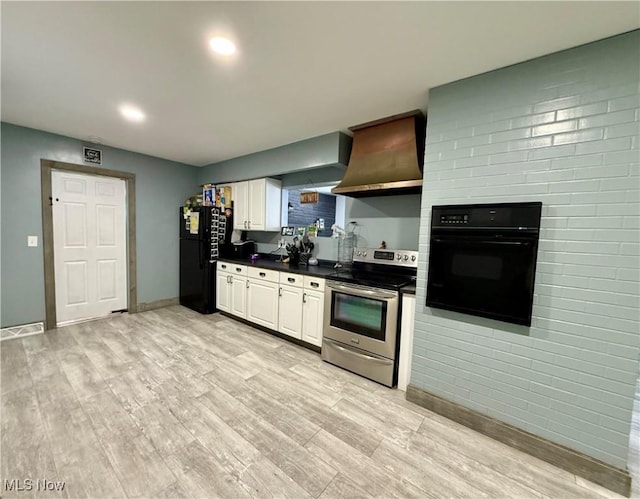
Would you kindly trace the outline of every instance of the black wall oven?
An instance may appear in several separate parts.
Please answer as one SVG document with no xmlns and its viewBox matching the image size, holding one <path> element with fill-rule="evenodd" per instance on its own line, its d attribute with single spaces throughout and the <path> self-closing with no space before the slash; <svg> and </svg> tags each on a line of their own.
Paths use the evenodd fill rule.
<svg viewBox="0 0 640 499">
<path fill-rule="evenodd" d="M 459 205 L 433 206 L 432 215 L 426 305 L 512 323 L 530 326 L 541 213 L 541 202 L 526 203 L 509 203 L 486 205 Z"/>
</svg>

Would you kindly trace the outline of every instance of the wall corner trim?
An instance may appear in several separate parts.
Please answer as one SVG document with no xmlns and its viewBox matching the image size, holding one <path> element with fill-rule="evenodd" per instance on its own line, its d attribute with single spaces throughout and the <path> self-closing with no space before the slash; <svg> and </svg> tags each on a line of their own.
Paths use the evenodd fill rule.
<svg viewBox="0 0 640 499">
<path fill-rule="evenodd" d="M 598 484 L 626 497 L 630 497 L 631 491 L 631 477 L 627 470 L 622 470 L 587 455 L 538 436 L 435 395 L 409 384 L 406 393 L 406 400 L 425 408 L 472 429 L 478 432 L 583 478 Z"/>
<path fill-rule="evenodd" d="M 163 299 L 150 302 L 144 302 L 138 303 L 138 306 L 136 312 L 143 312 L 163 308 L 171 306 L 179 305 L 179 300 L 178 296 L 173 298 Z"/>
</svg>

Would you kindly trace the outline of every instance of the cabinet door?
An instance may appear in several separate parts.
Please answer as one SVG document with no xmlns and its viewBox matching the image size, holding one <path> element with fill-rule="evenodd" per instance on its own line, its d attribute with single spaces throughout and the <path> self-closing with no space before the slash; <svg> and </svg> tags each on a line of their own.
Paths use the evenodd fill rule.
<svg viewBox="0 0 640 499">
<path fill-rule="evenodd" d="M 265 214 L 266 200 L 265 196 L 266 192 L 266 179 L 260 179 L 250 180 L 248 183 L 248 213 L 249 229 L 254 230 L 265 230 Z M 277 209 L 281 209 L 279 205 Z"/>
<path fill-rule="evenodd" d="M 230 274 L 222 272 L 218 272 L 216 276 L 216 308 L 222 311 L 226 312 L 230 312 L 230 284 L 229 280 Z"/>
<path fill-rule="evenodd" d="M 243 230 L 247 230 L 249 217 L 248 207 L 249 203 L 249 196 L 248 187 L 249 183 L 245 181 L 246 182 L 239 182 L 231 184 L 233 204 L 233 221 L 234 229 Z"/>
<path fill-rule="evenodd" d="M 247 278 L 233 275 L 231 276 L 230 293 L 230 313 L 242 318 L 247 318 L 247 313 L 246 307 L 247 301 Z"/>
<path fill-rule="evenodd" d="M 274 330 L 278 330 L 278 296 L 279 284 L 271 282 L 249 279 L 247 293 L 247 314 L 246 319 Z"/>
<path fill-rule="evenodd" d="M 414 326 L 416 298 L 415 295 L 410 295 L 404 294 L 402 300 L 401 328 L 400 333 L 400 345 L 398 365 L 398 379 L 397 388 L 402 391 L 405 391 L 410 381 L 412 352 L 413 348 Z"/>
<path fill-rule="evenodd" d="M 324 318 L 324 293 L 317 291 L 313 291 L 305 289 L 304 292 L 302 308 L 302 340 L 321 347 L 322 343 Z"/>
<path fill-rule="evenodd" d="M 290 286 L 284 285 L 280 286 L 279 299 L 278 330 L 284 334 L 298 339 L 302 338 L 303 297 L 303 289 Z"/>
</svg>

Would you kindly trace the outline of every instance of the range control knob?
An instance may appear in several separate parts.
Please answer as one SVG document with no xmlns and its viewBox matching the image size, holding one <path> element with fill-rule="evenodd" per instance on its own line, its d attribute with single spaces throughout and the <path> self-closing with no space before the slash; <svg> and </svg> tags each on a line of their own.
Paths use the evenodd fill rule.
<svg viewBox="0 0 640 499">
<path fill-rule="evenodd" d="M 357 256 L 361 256 L 361 251 L 357 251 Z"/>
<path fill-rule="evenodd" d="M 364 257 L 368 256 L 367 255 L 366 251 L 364 251 L 363 254 Z"/>
<path fill-rule="evenodd" d="M 412 255 L 411 258 L 412 262 L 416 260 L 416 256 L 414 255 Z"/>
<path fill-rule="evenodd" d="M 409 256 L 405 254 L 403 258 L 405 260 L 403 261 L 408 261 L 409 257 Z"/>
<path fill-rule="evenodd" d="M 399 253 L 396 257 L 397 260 L 400 261 L 402 257 Z"/>
</svg>

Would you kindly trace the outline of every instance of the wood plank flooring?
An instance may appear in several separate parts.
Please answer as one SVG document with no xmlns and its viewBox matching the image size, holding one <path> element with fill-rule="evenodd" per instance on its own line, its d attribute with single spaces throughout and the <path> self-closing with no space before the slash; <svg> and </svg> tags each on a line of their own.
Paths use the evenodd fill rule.
<svg viewBox="0 0 640 499">
<path fill-rule="evenodd" d="M 442 498 L 595 498 L 620 496 L 403 400 L 404 395 L 320 361 L 319 355 L 218 314 L 203 316 L 183 307 L 175 306 L 133 315 L 124 314 L 0 344 L 2 358 L 1 497 L 155 497 L 159 498 L 200 497 L 240 498 L 244 497 L 331 498 L 371 497 Z M 44 479 L 66 481 L 63 492 L 4 490 L 4 480 Z"/>
</svg>

